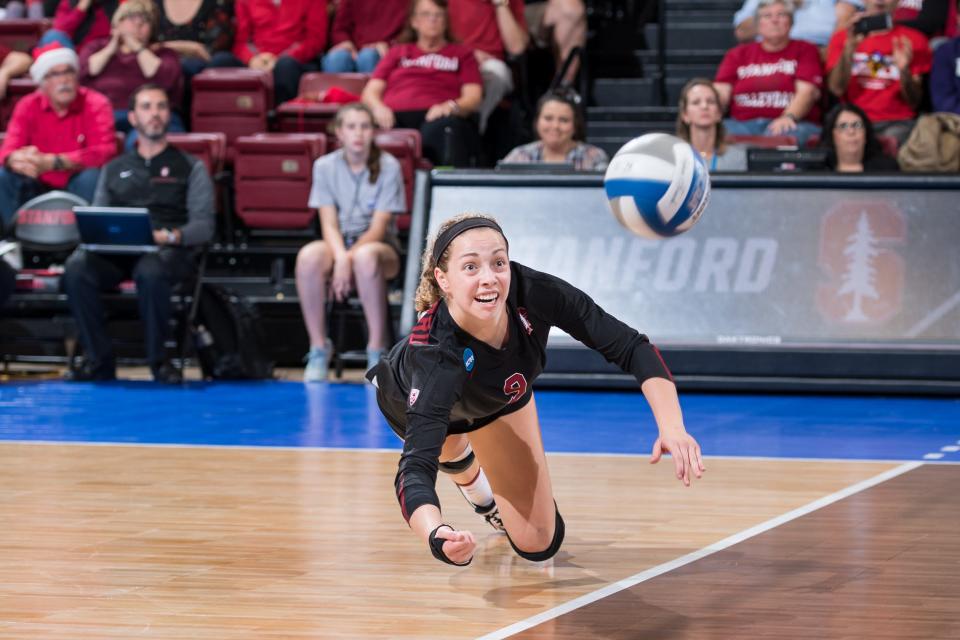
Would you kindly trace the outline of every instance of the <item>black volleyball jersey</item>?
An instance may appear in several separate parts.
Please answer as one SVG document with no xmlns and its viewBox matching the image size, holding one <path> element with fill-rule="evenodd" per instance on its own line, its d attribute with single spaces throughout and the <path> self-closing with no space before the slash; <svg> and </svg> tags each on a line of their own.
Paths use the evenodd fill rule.
<svg viewBox="0 0 960 640">
<path fill-rule="evenodd" d="M 422 315 L 408 338 L 398 343 L 368 375 L 378 386 L 378 402 L 390 425 L 405 440 L 395 484 L 405 520 L 422 504 L 440 505 L 434 488 L 441 449 L 447 435 L 472 431 L 524 406 L 532 396 L 531 384 L 544 368 L 549 327 L 556 326 L 634 376 L 641 383 L 650 377 L 672 378 L 657 349 L 643 335 L 603 311 L 588 295 L 560 279 L 511 261 L 511 284 L 506 303 L 509 322 L 506 343 L 500 350 L 478 340 L 457 326 L 442 300 Z"/>
</svg>

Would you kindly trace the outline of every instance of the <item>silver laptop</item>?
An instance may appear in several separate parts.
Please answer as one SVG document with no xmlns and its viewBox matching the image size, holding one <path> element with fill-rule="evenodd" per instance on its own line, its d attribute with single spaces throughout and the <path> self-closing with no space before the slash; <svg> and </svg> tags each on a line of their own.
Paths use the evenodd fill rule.
<svg viewBox="0 0 960 640">
<path fill-rule="evenodd" d="M 149 209 L 137 207 L 82 206 L 73 208 L 81 241 L 80 247 L 88 251 L 100 253 L 131 254 L 157 251 L 159 247 L 154 242 Z"/>
</svg>

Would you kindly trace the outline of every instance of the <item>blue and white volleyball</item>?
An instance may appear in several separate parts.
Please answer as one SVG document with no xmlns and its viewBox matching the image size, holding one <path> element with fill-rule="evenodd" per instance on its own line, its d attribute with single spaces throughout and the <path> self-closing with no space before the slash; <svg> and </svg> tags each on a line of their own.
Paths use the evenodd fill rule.
<svg viewBox="0 0 960 640">
<path fill-rule="evenodd" d="M 690 144 L 673 135 L 662 133 L 650 133 L 634 139 L 624 145 L 609 163 L 604 179 L 606 194 L 615 217 L 625 227 L 638 236 L 653 239 L 668 238 L 687 231 L 699 220 L 709 201 L 710 189 L 709 172 L 703 160 Z"/>
</svg>

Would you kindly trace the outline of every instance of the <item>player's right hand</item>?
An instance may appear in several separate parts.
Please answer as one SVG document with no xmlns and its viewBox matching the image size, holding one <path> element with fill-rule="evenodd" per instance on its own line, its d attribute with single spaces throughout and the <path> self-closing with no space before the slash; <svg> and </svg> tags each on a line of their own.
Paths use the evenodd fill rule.
<svg viewBox="0 0 960 640">
<path fill-rule="evenodd" d="M 473 556 L 476 546 L 476 542 L 474 536 L 470 531 L 461 530 L 453 531 L 445 526 L 436 532 L 436 537 L 445 540 L 443 547 L 443 552 L 451 561 L 461 564 L 468 562 Z"/>
</svg>

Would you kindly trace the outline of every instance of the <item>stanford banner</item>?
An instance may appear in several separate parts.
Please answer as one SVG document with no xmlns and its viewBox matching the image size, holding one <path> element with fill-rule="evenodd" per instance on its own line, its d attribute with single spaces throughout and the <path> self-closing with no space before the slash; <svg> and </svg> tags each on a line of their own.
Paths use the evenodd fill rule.
<svg viewBox="0 0 960 640">
<path fill-rule="evenodd" d="M 658 344 L 725 345 L 821 345 L 833 343 L 865 346 L 960 345 L 960 225 L 956 192 L 947 190 L 714 188 L 709 206 L 697 226 L 686 234 L 663 242 L 639 239 L 618 225 L 609 211 L 599 181 L 571 186 L 433 185 L 428 232 L 433 233 L 441 221 L 466 210 L 495 214 L 508 234 L 512 259 L 564 278 L 589 293 L 605 309 L 648 335 Z"/>
</svg>

